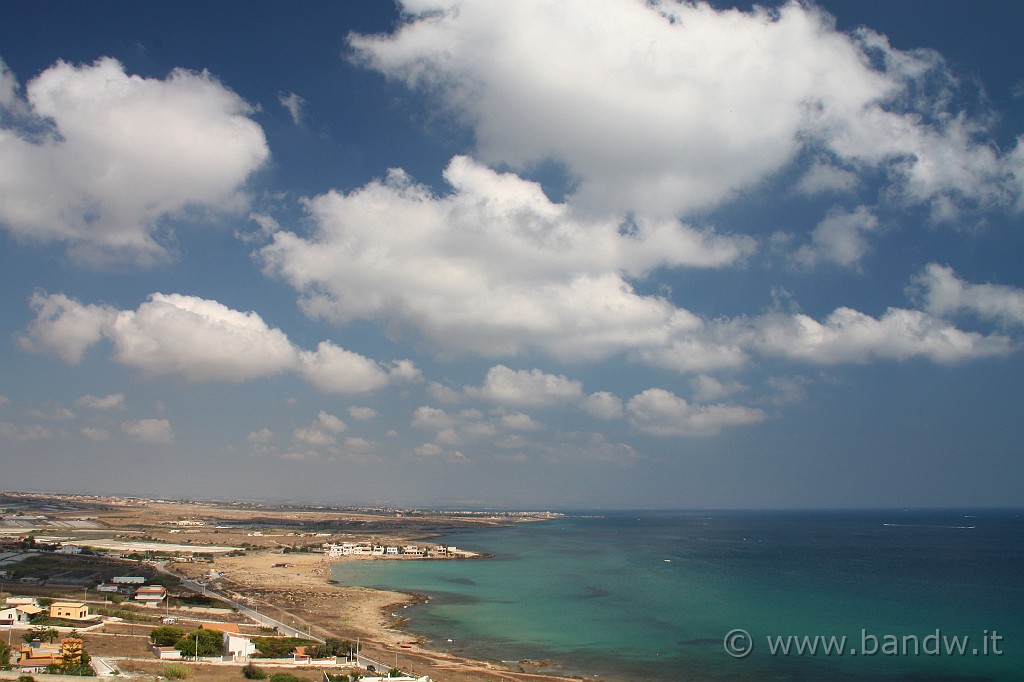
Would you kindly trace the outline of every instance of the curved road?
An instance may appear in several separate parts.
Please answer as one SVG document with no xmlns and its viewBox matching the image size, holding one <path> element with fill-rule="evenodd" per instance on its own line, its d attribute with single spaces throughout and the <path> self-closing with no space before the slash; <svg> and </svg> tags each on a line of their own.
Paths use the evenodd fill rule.
<svg viewBox="0 0 1024 682">
<path fill-rule="evenodd" d="M 179 575 L 167 569 L 164 563 L 153 563 L 154 567 L 161 572 L 179 579 L 182 586 L 200 594 L 213 597 L 230 605 L 260 625 L 266 627 L 276 628 L 279 633 L 289 636 L 314 640 L 320 643 L 324 643 L 325 639 L 268 616 L 228 596 L 214 590 L 209 589 L 206 585 Z M 390 666 L 358 654 L 356 658 L 357 665 L 364 668 L 373 668 L 377 674 L 386 675 L 390 672 Z"/>
</svg>

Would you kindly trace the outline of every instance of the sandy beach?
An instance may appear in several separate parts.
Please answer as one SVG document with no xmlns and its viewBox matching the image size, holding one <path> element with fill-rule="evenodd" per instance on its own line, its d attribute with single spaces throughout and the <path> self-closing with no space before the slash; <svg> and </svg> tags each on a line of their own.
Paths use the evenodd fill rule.
<svg viewBox="0 0 1024 682">
<path fill-rule="evenodd" d="M 475 680 L 508 680 L 563 681 L 567 678 L 532 672 L 526 666 L 516 669 L 483 661 L 476 661 L 428 649 L 416 635 L 402 630 L 402 619 L 392 615 L 401 611 L 402 606 L 413 603 L 418 597 L 410 594 L 331 584 L 330 562 L 388 560 L 383 559 L 342 558 L 329 560 L 321 554 L 287 553 L 265 550 L 238 556 L 215 557 L 213 564 L 173 564 L 174 571 L 191 578 L 198 578 L 211 570 L 225 573 L 222 581 L 226 588 L 252 600 L 260 612 L 321 637 L 337 637 L 359 642 L 364 654 L 419 675 L 428 675 L 437 682 L 469 682 Z M 289 567 L 273 567 L 286 562 Z"/>
</svg>

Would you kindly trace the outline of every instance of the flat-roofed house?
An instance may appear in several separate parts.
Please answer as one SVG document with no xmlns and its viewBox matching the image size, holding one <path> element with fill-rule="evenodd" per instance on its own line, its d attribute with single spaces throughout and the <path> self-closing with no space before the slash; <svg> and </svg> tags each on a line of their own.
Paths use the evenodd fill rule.
<svg viewBox="0 0 1024 682">
<path fill-rule="evenodd" d="M 141 585 L 146 582 L 146 578 L 142 576 L 116 576 L 111 578 L 111 582 L 117 584 L 136 584 Z"/>
<path fill-rule="evenodd" d="M 50 618 L 59 618 L 69 620 L 90 620 L 89 609 L 87 605 L 81 602 L 57 601 L 50 604 Z"/>
<path fill-rule="evenodd" d="M 35 597 L 26 597 L 19 596 L 15 597 L 8 597 L 6 601 L 6 606 L 12 606 L 27 605 L 38 606 L 38 603 Z"/>
<path fill-rule="evenodd" d="M 166 598 L 166 589 L 162 586 L 144 586 L 137 589 L 134 595 L 133 599 L 144 604 L 153 606 L 157 605 Z"/>
</svg>

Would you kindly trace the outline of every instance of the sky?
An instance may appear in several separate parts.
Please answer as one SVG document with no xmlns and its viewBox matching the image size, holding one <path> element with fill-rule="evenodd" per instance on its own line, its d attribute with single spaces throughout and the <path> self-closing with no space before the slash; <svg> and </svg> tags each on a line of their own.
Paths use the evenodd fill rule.
<svg viewBox="0 0 1024 682">
<path fill-rule="evenodd" d="M 1024 10 L 1018 3 L 834 1 L 753 6 L 637 0 L 325 2 L 13 2 L 0 12 L 0 489 L 185 498 L 288 500 L 338 505 L 534 508 L 998 507 L 1024 505 L 1024 268 L 1024 57 L 1018 35 Z"/>
</svg>

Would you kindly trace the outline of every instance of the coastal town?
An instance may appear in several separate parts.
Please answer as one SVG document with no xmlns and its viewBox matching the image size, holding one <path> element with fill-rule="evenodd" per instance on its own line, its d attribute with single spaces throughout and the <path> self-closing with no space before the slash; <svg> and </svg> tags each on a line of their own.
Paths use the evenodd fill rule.
<svg viewBox="0 0 1024 682">
<path fill-rule="evenodd" d="M 333 584 L 329 564 L 347 561 L 486 559 L 485 555 L 438 541 L 453 530 L 544 520 L 558 515 L 549 513 L 471 513 L 260 505 L 256 503 L 178 501 L 0 492 L 0 633 L 7 642 L 0 654 L 0 679 L 29 675 L 76 674 L 173 680 L 178 673 L 200 682 L 268 677 L 274 682 L 337 682 L 378 679 L 428 681 L 563 679 L 548 661 L 521 661 L 513 665 L 463 658 L 451 643 L 441 647 L 404 630 L 403 610 L 424 598 L 412 595 Z"/>
</svg>

